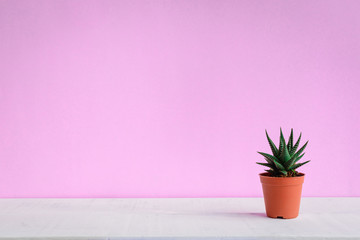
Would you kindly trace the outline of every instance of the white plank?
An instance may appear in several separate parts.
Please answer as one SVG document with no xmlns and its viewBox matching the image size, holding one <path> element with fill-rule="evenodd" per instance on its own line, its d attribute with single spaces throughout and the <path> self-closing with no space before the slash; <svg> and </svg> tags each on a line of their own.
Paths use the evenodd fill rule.
<svg viewBox="0 0 360 240">
<path fill-rule="evenodd" d="M 148 199 L 0 199 L 0 239 L 56 238 L 69 239 L 155 239 L 232 239 L 360 239 L 360 198 L 303 198 L 299 217 L 295 219 L 284 220 L 280 219 L 272 219 L 265 217 L 265 210 L 262 198 L 152 198 Z"/>
</svg>

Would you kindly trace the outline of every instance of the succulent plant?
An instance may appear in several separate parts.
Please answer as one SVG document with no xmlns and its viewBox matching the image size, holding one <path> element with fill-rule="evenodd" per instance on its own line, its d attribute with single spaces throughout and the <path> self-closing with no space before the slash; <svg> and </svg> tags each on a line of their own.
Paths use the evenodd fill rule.
<svg viewBox="0 0 360 240">
<path fill-rule="evenodd" d="M 270 138 L 266 130 L 265 130 L 268 142 L 272 151 L 273 155 L 261 152 L 257 152 L 264 157 L 267 163 L 263 163 L 257 162 L 257 164 L 271 168 L 264 171 L 268 172 L 270 176 L 279 177 L 294 177 L 298 175 L 296 169 L 311 161 L 307 161 L 300 163 L 297 162 L 304 156 L 303 150 L 307 147 L 308 141 L 297 151 L 300 143 L 301 137 L 301 132 L 298 139 L 294 145 L 293 138 L 293 129 L 291 129 L 291 133 L 289 137 L 288 143 L 286 143 L 281 129 L 280 127 L 280 141 L 278 149 Z"/>
</svg>

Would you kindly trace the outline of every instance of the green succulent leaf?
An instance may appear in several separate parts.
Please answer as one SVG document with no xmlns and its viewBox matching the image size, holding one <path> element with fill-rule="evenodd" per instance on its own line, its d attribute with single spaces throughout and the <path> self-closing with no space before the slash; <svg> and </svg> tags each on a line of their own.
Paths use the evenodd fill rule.
<svg viewBox="0 0 360 240">
<path fill-rule="evenodd" d="M 293 165 L 303 157 L 305 153 L 303 154 L 302 154 L 299 158 L 297 154 L 294 154 L 289 161 L 285 163 L 285 166 L 288 171 L 291 170 Z"/>
<path fill-rule="evenodd" d="M 295 161 L 295 163 L 299 161 L 305 154 L 304 152 L 303 154 L 298 157 L 297 158 Z"/>
<path fill-rule="evenodd" d="M 285 163 L 291 159 L 291 157 L 288 151 L 284 137 L 281 128 L 280 131 L 280 146 L 281 152 L 279 157 L 281 162 L 282 163 L 284 164 Z"/>
<path fill-rule="evenodd" d="M 279 147 L 279 156 L 280 156 L 282 152 L 284 147 L 284 143 L 281 138 L 282 132 L 281 128 L 280 127 L 280 132 Z"/>
<path fill-rule="evenodd" d="M 290 152 L 290 155 L 293 155 L 296 151 L 300 143 L 301 138 L 302 134 L 301 132 L 297 141 Z"/>
<path fill-rule="evenodd" d="M 302 166 L 307 163 L 311 161 L 310 160 L 302 163 L 300 163 L 293 165 L 292 170 L 294 170 L 300 167 L 301 166 Z"/>
<path fill-rule="evenodd" d="M 262 155 L 267 159 L 272 161 L 277 169 L 281 170 L 285 170 L 284 166 L 280 163 L 279 163 L 278 159 L 271 155 L 266 153 L 261 152 L 257 152 Z"/>
<path fill-rule="evenodd" d="M 290 169 L 291 171 L 291 166 L 295 163 L 296 159 L 296 157 L 294 154 L 290 159 L 289 161 L 288 161 L 284 164 L 286 169 L 289 171 Z"/>
<path fill-rule="evenodd" d="M 291 129 L 291 134 L 290 134 L 287 146 L 289 153 L 290 153 L 293 147 L 293 129 Z"/>
<path fill-rule="evenodd" d="M 275 162 L 274 160 L 274 163 L 277 169 L 279 169 L 281 171 L 286 171 L 285 167 L 280 163 L 276 160 Z"/>
<path fill-rule="evenodd" d="M 288 171 L 290 171 L 293 165 L 303 157 L 305 153 L 303 153 L 300 157 L 296 154 L 293 155 L 289 161 L 285 163 L 285 166 Z"/>
<path fill-rule="evenodd" d="M 272 169 L 274 168 L 274 165 L 268 163 L 264 163 L 256 162 L 257 164 L 262 165 L 268 167 Z"/>
<path fill-rule="evenodd" d="M 277 157 L 279 156 L 279 151 L 276 146 L 271 139 L 268 134 L 266 130 L 265 130 L 267 138 L 269 144 L 271 149 L 274 156 Z"/>
<path fill-rule="evenodd" d="M 307 145 L 309 141 L 308 141 L 299 149 L 300 150 L 293 155 L 299 156 L 302 152 L 303 152 Z"/>
<path fill-rule="evenodd" d="M 260 154 L 265 157 L 265 158 L 269 163 L 269 161 L 273 163 L 275 161 L 277 161 L 277 158 L 269 154 L 261 152 L 257 152 Z"/>
</svg>

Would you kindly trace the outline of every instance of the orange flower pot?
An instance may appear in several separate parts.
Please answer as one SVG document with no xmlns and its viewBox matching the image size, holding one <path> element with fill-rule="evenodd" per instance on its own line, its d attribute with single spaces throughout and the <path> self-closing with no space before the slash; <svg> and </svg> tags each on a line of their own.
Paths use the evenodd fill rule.
<svg viewBox="0 0 360 240">
<path fill-rule="evenodd" d="M 296 218 L 299 212 L 301 196 L 302 189 L 302 185 L 304 181 L 304 174 L 300 173 L 300 175 L 295 177 L 272 177 L 267 173 L 260 174 L 260 178 L 262 185 L 266 211 L 267 216 L 271 218 L 282 218 L 287 219 Z"/>
</svg>

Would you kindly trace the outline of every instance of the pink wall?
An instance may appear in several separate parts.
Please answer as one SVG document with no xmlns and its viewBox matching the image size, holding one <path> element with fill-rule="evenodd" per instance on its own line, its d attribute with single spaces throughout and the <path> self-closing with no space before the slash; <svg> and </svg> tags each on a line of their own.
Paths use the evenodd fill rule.
<svg viewBox="0 0 360 240">
<path fill-rule="evenodd" d="M 264 132 L 265 127 L 277 143 L 280 125 L 288 135 L 290 127 L 303 132 L 304 140 L 310 140 L 304 159 L 313 161 L 301 169 L 307 174 L 303 196 L 360 196 L 359 154 L 360 130 L 360 1 L 174 1 L 0 1 L 0 197 L 230 197 L 262 195 L 258 174 L 264 169 L 254 163 L 263 159 L 255 151 L 269 151 Z"/>
</svg>

